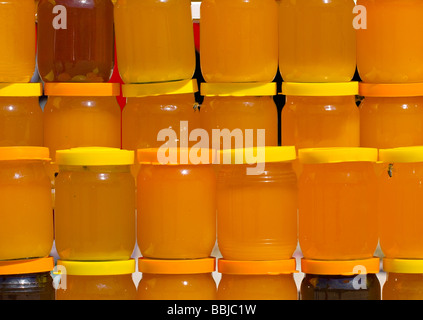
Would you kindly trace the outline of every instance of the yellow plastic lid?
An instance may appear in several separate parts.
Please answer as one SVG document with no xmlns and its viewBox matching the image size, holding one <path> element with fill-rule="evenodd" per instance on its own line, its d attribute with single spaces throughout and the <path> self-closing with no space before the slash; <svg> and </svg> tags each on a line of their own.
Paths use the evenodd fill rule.
<svg viewBox="0 0 423 320">
<path fill-rule="evenodd" d="M 219 150 L 219 156 L 222 164 L 244 164 L 265 163 L 286 162 L 295 160 L 297 158 L 296 154 L 296 150 L 294 146 L 282 146 L 280 147 L 257 147 L 253 148 L 231 149 Z"/>
<path fill-rule="evenodd" d="M 85 97 L 106 96 L 120 96 L 120 83 L 45 83 L 44 91 L 46 96 L 81 96 Z"/>
<path fill-rule="evenodd" d="M 378 158 L 378 150 L 375 148 L 364 148 L 359 147 L 355 148 L 320 148 L 300 149 L 298 156 L 299 159 L 302 164 L 318 164 L 333 163 L 356 162 L 377 162 Z"/>
<path fill-rule="evenodd" d="M 134 164 L 134 151 L 118 149 L 118 148 L 90 147 L 82 147 L 80 148 L 74 148 L 66 150 L 58 150 L 56 153 L 56 164 L 60 165 L 77 166 L 105 166 L 128 165 Z"/>
<path fill-rule="evenodd" d="M 304 83 L 282 82 L 282 94 L 288 96 L 351 96 L 358 95 L 359 91 L 359 86 L 358 82 L 351 82 L 329 83 Z"/>
<path fill-rule="evenodd" d="M 43 91 L 42 84 L 40 83 L 2 83 L 0 86 L 0 96 L 3 97 L 38 97 L 42 95 Z"/>
<path fill-rule="evenodd" d="M 49 149 L 44 147 L 20 146 L 15 147 L 0 147 L 0 161 L 5 161 L 26 160 L 33 160 L 50 161 Z"/>
<path fill-rule="evenodd" d="M 211 273 L 215 271 L 216 267 L 216 259 L 214 258 L 195 259 L 179 260 L 166 260 L 158 259 L 140 258 L 138 261 L 138 267 L 139 271 L 143 273 L 154 274 L 196 274 Z"/>
<path fill-rule="evenodd" d="M 301 259 L 301 266 L 302 272 L 306 274 L 325 275 L 342 275 L 349 276 L 347 275 L 370 274 L 375 274 L 379 273 L 380 269 L 380 258 L 369 258 L 371 259 L 353 260 L 323 261 L 324 260 L 313 260 Z"/>
<path fill-rule="evenodd" d="M 423 146 L 416 146 L 412 147 L 404 147 L 388 149 L 379 149 L 379 161 L 386 163 L 412 163 L 423 162 Z"/>
<path fill-rule="evenodd" d="M 198 85 L 196 79 L 187 80 L 179 81 L 157 83 L 135 84 L 126 84 L 122 85 L 122 92 L 124 97 L 138 97 L 157 96 L 164 95 L 185 94 L 194 93 L 198 91 Z"/>
<path fill-rule="evenodd" d="M 380 84 L 362 83 L 362 81 L 359 85 L 359 95 L 366 97 L 410 97 L 423 96 L 423 83 L 415 83 L 393 84 Z"/>
<path fill-rule="evenodd" d="M 0 261 L 0 275 L 9 275 L 26 274 L 46 272 L 51 272 L 54 268 L 54 257 L 45 257 L 47 258 L 15 260 Z"/>
<path fill-rule="evenodd" d="M 212 149 L 204 148 L 150 148 L 148 149 L 141 149 L 137 150 L 137 156 L 139 164 L 148 165 L 204 165 L 213 164 L 215 160 L 216 156 L 216 151 Z M 201 155 L 202 157 L 197 156 Z"/>
<path fill-rule="evenodd" d="M 100 261 L 71 261 L 57 260 L 57 266 L 63 266 L 66 270 L 66 274 L 71 275 L 92 276 L 105 275 L 116 275 L 131 274 L 136 271 L 136 265 L 134 259 L 124 260 Z M 57 273 L 62 273 L 61 267 L 60 269 L 59 267 Z"/>
<path fill-rule="evenodd" d="M 405 259 L 394 259 L 384 258 L 383 261 L 383 270 L 386 272 L 394 273 L 415 274 L 423 274 L 423 260 Z"/>
<path fill-rule="evenodd" d="M 223 274 L 244 275 L 271 275 L 290 274 L 297 273 L 296 266 L 296 260 L 294 259 L 283 260 L 269 261 L 233 261 L 229 260 L 219 259 L 218 262 L 218 272 Z"/>
<path fill-rule="evenodd" d="M 277 94 L 277 84 L 273 82 L 269 83 L 201 83 L 201 94 L 204 96 L 273 96 Z"/>
</svg>

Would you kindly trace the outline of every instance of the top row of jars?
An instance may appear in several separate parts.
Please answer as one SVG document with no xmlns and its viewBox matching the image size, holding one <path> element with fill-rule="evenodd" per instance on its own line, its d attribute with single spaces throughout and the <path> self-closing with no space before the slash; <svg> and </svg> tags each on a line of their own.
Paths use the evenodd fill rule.
<svg viewBox="0 0 423 320">
<path fill-rule="evenodd" d="M 357 7 L 354 0 L 203 0 L 201 6 L 200 50 L 202 74 L 206 82 L 273 82 L 279 69 L 284 82 L 345 82 L 353 80 L 357 67 L 362 81 L 370 83 L 400 83 L 423 82 L 423 13 L 423 1 L 419 0 L 357 0 Z M 108 82 L 114 67 L 114 31 L 116 35 L 117 59 L 122 80 L 126 83 L 144 83 L 192 79 L 195 70 L 196 60 L 190 0 L 38 0 L 38 67 L 43 82 Z M 3 49 L 0 53 L 0 82 L 29 82 L 35 70 L 35 32 L 36 8 L 33 0 L 5 0 L 0 3 L 0 41 Z"/>
</svg>

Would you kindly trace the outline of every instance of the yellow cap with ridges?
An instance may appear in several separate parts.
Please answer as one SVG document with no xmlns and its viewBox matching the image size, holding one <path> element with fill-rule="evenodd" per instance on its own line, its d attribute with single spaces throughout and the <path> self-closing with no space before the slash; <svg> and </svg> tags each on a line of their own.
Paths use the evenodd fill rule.
<svg viewBox="0 0 423 320">
<path fill-rule="evenodd" d="M 423 162 L 423 146 L 416 146 L 412 147 L 404 147 L 388 149 L 379 149 L 379 161 L 386 163 L 412 163 Z"/>
<path fill-rule="evenodd" d="M 82 147 L 80 148 L 76 148 L 64 150 L 58 150 L 56 153 L 56 165 L 73 166 L 105 166 L 128 165 L 134 164 L 134 151 L 115 148 L 95 147 Z"/>
<path fill-rule="evenodd" d="M 296 150 L 294 146 L 277 146 L 273 147 L 270 146 L 266 147 L 243 148 L 235 149 L 227 149 L 219 151 L 220 161 L 221 164 L 245 164 L 266 163 L 285 162 L 292 161 L 296 159 Z"/>
<path fill-rule="evenodd" d="M 116 275 L 131 274 L 136 271 L 136 265 L 134 259 L 128 260 L 122 260 L 100 261 L 75 261 L 57 260 L 57 273 L 65 273 L 69 275 L 93 276 L 106 275 Z M 58 266 L 62 266 L 66 269 L 64 270 Z"/>
<path fill-rule="evenodd" d="M 142 97 L 155 96 L 166 95 L 187 94 L 194 93 L 198 91 L 198 85 L 196 79 L 186 80 L 178 81 L 157 83 L 135 84 L 126 84 L 122 85 L 122 92 L 124 97 Z"/>
<path fill-rule="evenodd" d="M 299 161 L 303 164 L 321 164 L 334 163 L 357 162 L 377 162 L 378 158 L 378 150 L 374 148 L 369 148 L 354 147 L 350 148 L 320 148 L 300 149 L 298 153 Z"/>
<path fill-rule="evenodd" d="M 273 83 L 201 83 L 201 94 L 204 96 L 236 96 L 240 97 L 245 96 L 272 96 L 276 95 L 277 91 L 277 87 L 276 83 L 272 82 Z"/>
<path fill-rule="evenodd" d="M 282 85 L 282 94 L 288 96 L 351 96 L 358 95 L 359 91 L 359 82 L 351 82 L 329 83 L 305 83 L 283 82 Z"/>
<path fill-rule="evenodd" d="M 40 83 L 2 83 L 0 86 L 0 96 L 3 97 L 38 97 L 42 95 L 43 91 L 42 84 Z"/>
</svg>

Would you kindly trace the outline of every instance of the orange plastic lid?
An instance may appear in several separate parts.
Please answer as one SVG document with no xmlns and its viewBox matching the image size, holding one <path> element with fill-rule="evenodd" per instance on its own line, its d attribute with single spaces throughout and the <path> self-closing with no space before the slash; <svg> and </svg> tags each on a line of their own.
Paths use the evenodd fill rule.
<svg viewBox="0 0 423 320">
<path fill-rule="evenodd" d="M 196 274 L 211 273 L 216 270 L 216 259 L 214 258 L 195 259 L 181 260 L 166 260 L 158 259 L 140 258 L 138 261 L 138 267 L 139 271 L 143 273 L 156 274 Z"/>
<path fill-rule="evenodd" d="M 214 149 L 202 148 L 153 148 L 149 149 L 141 149 L 137 150 L 138 161 L 140 164 L 161 165 L 200 165 L 213 164 L 216 158 L 216 152 Z"/>
<path fill-rule="evenodd" d="M 229 260 L 219 259 L 218 262 L 218 271 L 223 274 L 246 275 L 271 275 L 290 274 L 298 272 L 296 269 L 296 260 L 294 259 L 283 260 L 269 261 L 233 261 Z"/>
<path fill-rule="evenodd" d="M 5 161 L 26 160 L 35 160 L 50 161 L 49 149 L 44 147 L 18 146 L 20 147 L 0 147 L 0 161 Z"/>
<path fill-rule="evenodd" d="M 90 97 L 97 96 L 116 96 L 120 95 L 120 83 L 45 83 L 44 93 L 48 96 L 86 96 Z"/>
<path fill-rule="evenodd" d="M 369 258 L 371 259 L 353 260 L 325 261 L 321 260 L 315 260 L 301 259 L 301 266 L 302 272 L 307 274 L 324 275 L 347 275 L 370 274 L 375 274 L 379 273 L 380 269 L 380 258 Z"/>
<path fill-rule="evenodd" d="M 417 83 L 395 84 L 379 84 L 363 83 L 359 83 L 359 95 L 366 97 L 410 97 L 423 96 L 423 83 Z"/>
<path fill-rule="evenodd" d="M 27 274 L 35 273 L 48 272 L 53 271 L 54 267 L 54 261 L 53 257 L 46 257 L 48 258 L 18 260 L 0 261 L 0 275 L 6 275 Z"/>
</svg>

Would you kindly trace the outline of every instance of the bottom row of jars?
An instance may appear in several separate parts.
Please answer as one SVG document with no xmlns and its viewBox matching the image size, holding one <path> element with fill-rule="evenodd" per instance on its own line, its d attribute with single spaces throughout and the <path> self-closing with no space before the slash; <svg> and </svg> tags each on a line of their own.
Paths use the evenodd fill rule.
<svg viewBox="0 0 423 320">
<path fill-rule="evenodd" d="M 386 273 L 386 280 L 382 291 L 378 275 L 380 268 L 380 258 L 344 261 L 301 260 L 301 267 L 304 275 L 298 292 L 294 274 L 298 273 L 295 259 L 272 261 L 234 261 L 219 259 L 217 263 L 217 271 L 222 275 L 218 285 L 213 275 L 216 270 L 216 258 L 185 260 L 158 260 L 142 258 L 138 259 L 138 270 L 143 274 L 138 285 L 133 276 L 136 271 L 136 260 L 86 262 L 58 260 L 56 266 L 52 257 L 38 259 L 7 261 L 0 262 L 0 300 L 299 300 L 386 300 L 423 300 L 423 260 L 384 259 L 383 268 Z"/>
</svg>

